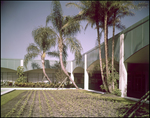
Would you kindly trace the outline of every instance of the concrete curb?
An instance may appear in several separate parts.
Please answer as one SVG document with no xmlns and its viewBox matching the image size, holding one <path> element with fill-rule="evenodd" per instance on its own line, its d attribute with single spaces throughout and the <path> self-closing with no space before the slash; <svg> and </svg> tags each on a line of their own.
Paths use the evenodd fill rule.
<svg viewBox="0 0 150 118">
<path fill-rule="evenodd" d="M 15 88 L 15 90 L 56 90 L 58 89 L 56 88 Z M 58 90 L 65 90 L 68 89 L 66 90 L 71 89 L 77 89 L 75 88 L 60 88 Z"/>
<path fill-rule="evenodd" d="M 4 89 L 5 91 L 5 89 L 8 91 L 1 92 L 1 95 L 3 95 L 14 90 L 56 90 L 58 89 L 56 88 L 1 88 L 1 90 Z M 77 88 L 59 88 L 58 90 L 70 90 L 68 89 L 73 90 L 71 89 L 75 90 Z M 81 89 L 83 88 L 78 88 Z M 7 89 L 8 89 L 9 90 L 7 90 Z"/>
<path fill-rule="evenodd" d="M 15 90 L 15 89 L 6 88 L 2 88 L 0 89 L 5 89 L 8 91 L 1 92 L 1 95 L 3 95 L 7 93 Z M 9 90 L 7 90 L 7 89 L 8 89 Z"/>
<path fill-rule="evenodd" d="M 140 99 L 129 97 L 124 97 L 124 98 L 135 101 L 139 101 Z M 149 103 L 148 99 L 145 103 L 149 104 Z M 143 100 L 142 99 L 142 101 L 143 101 Z"/>
<path fill-rule="evenodd" d="M 97 91 L 88 89 L 87 91 L 98 93 L 103 94 L 105 94 L 105 92 Z"/>
</svg>

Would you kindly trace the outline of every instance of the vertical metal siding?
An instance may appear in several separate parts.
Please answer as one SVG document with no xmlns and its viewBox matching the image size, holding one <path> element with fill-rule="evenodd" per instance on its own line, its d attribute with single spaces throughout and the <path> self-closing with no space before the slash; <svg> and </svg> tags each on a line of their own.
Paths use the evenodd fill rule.
<svg viewBox="0 0 150 118">
<path fill-rule="evenodd" d="M 80 67 L 84 68 L 84 55 L 83 53 L 82 58 L 80 64 L 76 64 L 76 62 L 77 61 L 73 60 L 73 71 L 76 67 Z M 71 67 L 71 66 L 70 65 L 70 67 Z"/>
<path fill-rule="evenodd" d="M 132 30 L 132 38 L 131 38 L 132 52 L 131 51 L 132 55 L 134 53 L 140 49 L 142 48 L 142 25 L 139 26 Z"/>
<path fill-rule="evenodd" d="M 143 26 L 143 47 L 147 45 L 148 43 L 149 45 L 149 21 L 148 21 L 144 23 Z"/>
<path fill-rule="evenodd" d="M 125 33 L 124 42 L 124 46 L 125 44 L 124 49 L 125 53 L 124 54 L 124 60 L 125 60 L 133 54 L 142 48 L 149 44 L 149 26 L 148 28 L 149 24 L 149 17 L 147 17 L 137 23 L 128 28 L 123 32 L 125 32 L 124 35 Z"/>
</svg>

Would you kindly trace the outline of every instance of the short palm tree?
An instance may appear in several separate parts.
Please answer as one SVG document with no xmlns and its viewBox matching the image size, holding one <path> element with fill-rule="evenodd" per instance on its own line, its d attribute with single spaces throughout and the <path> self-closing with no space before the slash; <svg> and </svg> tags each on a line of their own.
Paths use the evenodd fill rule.
<svg viewBox="0 0 150 118">
<path fill-rule="evenodd" d="M 68 21 L 72 19 L 72 17 L 68 16 L 63 16 L 61 5 L 59 1 L 54 1 L 50 4 L 52 4 L 52 9 L 51 14 L 47 16 L 46 21 L 46 26 L 48 22 L 51 22 L 53 27 L 50 27 L 51 30 L 50 33 L 55 39 L 55 42 L 57 42 L 59 51 L 59 55 L 61 67 L 65 74 L 69 77 L 70 80 L 78 90 L 78 86 L 75 83 L 71 78 L 66 70 L 64 66 L 63 59 L 63 49 L 64 45 L 65 45 L 71 49 L 71 53 L 72 51 L 75 55 L 76 62 L 77 64 L 80 63 L 81 57 L 81 53 L 82 47 L 79 41 L 74 36 L 76 33 L 80 31 L 80 27 L 79 22 L 76 21 L 63 29 L 62 28 Z"/>
<path fill-rule="evenodd" d="M 40 27 L 32 31 L 32 34 L 34 38 L 34 42 L 36 43 L 31 43 L 27 48 L 27 52 L 29 52 L 25 55 L 24 60 L 24 64 L 27 69 L 27 65 L 29 61 L 30 60 L 38 56 L 41 56 L 42 65 L 43 69 L 43 72 L 45 76 L 51 84 L 51 81 L 47 75 L 45 71 L 45 57 L 46 55 L 51 56 L 53 56 L 58 57 L 59 55 L 56 51 L 50 52 L 49 51 L 50 48 L 55 46 L 55 42 L 54 38 L 50 35 L 50 28 L 46 27 Z"/>
</svg>

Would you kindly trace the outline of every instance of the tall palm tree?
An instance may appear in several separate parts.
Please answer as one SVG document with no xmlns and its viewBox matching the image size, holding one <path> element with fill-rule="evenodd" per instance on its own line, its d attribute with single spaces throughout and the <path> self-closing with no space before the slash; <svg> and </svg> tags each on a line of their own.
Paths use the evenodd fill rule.
<svg viewBox="0 0 150 118">
<path fill-rule="evenodd" d="M 59 1 L 54 1 L 50 4 L 52 4 L 52 9 L 51 14 L 47 16 L 46 21 L 46 26 L 48 22 L 51 22 L 53 27 L 50 27 L 51 31 L 50 32 L 53 37 L 54 37 L 56 42 L 58 43 L 59 55 L 61 67 L 65 74 L 69 77 L 70 80 L 78 90 L 78 87 L 69 75 L 66 70 L 64 66 L 63 59 L 63 55 L 62 57 L 63 51 L 63 49 L 64 45 L 65 45 L 70 48 L 71 52 L 73 52 L 75 55 L 76 62 L 77 64 L 80 63 L 81 57 L 81 53 L 82 47 L 79 41 L 74 36 L 76 33 L 80 31 L 80 26 L 79 22 L 76 21 L 63 29 L 62 28 L 68 21 L 72 19 L 70 16 L 63 16 L 61 5 Z"/>
<path fill-rule="evenodd" d="M 124 25 L 121 25 L 121 23 L 120 19 L 124 17 L 125 16 L 130 16 L 128 15 L 133 16 L 134 14 L 134 13 L 130 11 L 123 11 L 119 10 L 118 6 L 120 5 L 116 5 L 116 7 L 114 7 L 110 10 L 112 13 L 112 17 L 111 15 L 109 25 L 112 26 L 113 26 L 113 31 L 112 46 L 112 70 L 111 68 L 112 76 L 112 90 L 114 90 L 114 80 L 113 82 L 114 74 L 114 47 L 115 33 L 115 27 L 122 30 L 126 28 L 125 27 Z"/>
<path fill-rule="evenodd" d="M 46 55 L 51 56 L 59 57 L 57 56 L 59 56 L 57 52 L 56 51 L 50 52 L 49 51 L 50 48 L 54 46 L 55 46 L 55 42 L 54 38 L 50 35 L 50 28 L 46 27 L 40 27 L 32 31 L 32 36 L 33 34 L 35 44 L 33 43 L 29 44 L 28 48 L 27 46 L 27 52 L 29 52 L 25 55 L 24 60 L 24 64 L 27 69 L 27 65 L 30 59 L 31 60 L 33 58 L 38 57 L 36 56 L 41 56 L 42 65 L 43 69 L 44 76 L 47 78 L 50 83 L 51 83 L 51 81 L 47 75 L 45 71 L 45 57 Z"/>
<path fill-rule="evenodd" d="M 133 13 L 129 10 L 133 9 L 137 9 L 135 10 L 139 9 L 139 7 L 147 6 L 147 4 L 143 3 L 139 3 L 138 5 L 134 5 L 133 2 L 129 1 L 99 1 L 101 2 L 102 14 L 101 16 L 105 18 L 102 18 L 101 24 L 105 25 L 104 26 L 104 33 L 105 49 L 105 54 L 106 70 L 106 77 L 109 78 L 108 60 L 108 40 L 107 42 L 108 38 L 107 39 L 108 35 L 108 27 L 112 21 L 109 21 L 113 14 L 114 15 L 115 13 L 115 17 L 117 16 L 116 13 L 113 12 L 119 11 L 120 14 L 123 14 L 121 15 L 119 15 L 118 18 L 117 18 L 114 20 L 115 22 L 113 22 L 115 26 L 115 23 L 118 19 L 119 18 L 124 17 L 126 15 L 133 15 Z M 112 47 L 114 51 L 114 40 L 112 41 L 113 45 Z M 114 53 L 111 54 L 113 54 L 113 58 L 114 58 Z M 123 27 L 125 26 L 121 27 L 119 28 L 125 28 Z M 114 63 L 114 61 L 112 60 L 113 62 L 111 63 Z M 120 21 L 121 20 L 117 21 L 120 22 Z"/>
<path fill-rule="evenodd" d="M 109 19 L 108 24 L 109 26 L 113 26 L 113 31 L 112 46 L 112 71 L 111 69 L 112 75 L 112 79 L 114 75 L 113 73 L 114 71 L 114 45 L 115 31 L 115 27 L 122 30 L 125 29 L 125 26 L 121 24 L 121 20 L 120 19 L 126 16 L 134 16 L 134 14 L 131 10 L 131 8 L 133 8 L 137 10 L 141 8 L 142 7 L 144 7 L 148 5 L 145 3 L 139 3 L 138 5 L 134 5 L 133 2 L 129 1 L 130 2 L 119 1 L 119 2 L 117 1 L 113 1 L 115 2 L 114 6 L 110 9 L 112 10 L 109 10 L 109 17 L 108 17 Z M 112 80 L 112 88 L 114 91 L 114 83 Z"/>
<path fill-rule="evenodd" d="M 91 24 L 92 29 L 94 25 L 96 25 L 97 33 L 98 39 L 97 37 L 98 42 L 99 50 L 100 68 L 102 81 L 105 89 L 107 92 L 108 90 L 106 83 L 104 79 L 104 76 L 102 66 L 101 48 L 100 38 L 103 30 L 103 26 L 100 23 L 100 22 L 102 19 L 102 15 L 101 11 L 102 7 L 100 2 L 98 1 L 81 1 L 78 3 L 69 3 L 65 5 L 68 6 L 74 6 L 81 10 L 80 13 L 75 16 L 74 17 L 72 20 L 73 21 L 67 22 L 69 23 L 64 26 L 64 27 L 70 24 L 74 21 L 80 21 L 84 20 L 88 22 L 86 26 L 85 27 L 85 31 L 87 27 L 90 23 Z M 102 29 L 101 33 L 100 30 L 99 32 L 100 28 L 102 28 Z"/>
<path fill-rule="evenodd" d="M 99 44 L 99 53 L 101 73 L 103 84 L 106 91 L 107 89 L 106 85 L 107 81 L 107 78 L 109 78 L 108 60 L 108 37 L 108 27 L 110 24 L 110 17 L 112 17 L 112 12 L 110 12 L 111 10 L 119 4 L 120 6 L 123 5 L 124 5 L 124 9 L 126 6 L 127 8 L 131 7 L 135 8 L 135 5 L 131 4 L 131 2 L 124 2 L 118 1 L 119 2 L 111 1 L 81 1 L 77 4 L 78 3 L 69 3 L 65 6 L 71 6 L 71 5 L 76 7 L 81 10 L 79 14 L 75 16 L 74 17 L 72 21 L 71 21 L 64 26 L 64 27 L 72 23 L 74 19 L 75 21 L 79 21 L 84 20 L 88 21 L 88 22 L 85 28 L 85 30 L 90 23 L 92 28 L 93 28 L 94 23 L 96 26 L 98 38 L 98 41 L 100 41 L 99 28 L 103 28 L 101 29 L 104 30 L 104 34 L 105 48 L 105 54 L 106 72 L 106 76 L 108 77 L 104 78 L 106 79 L 106 83 L 105 84 L 103 73 L 102 67 L 101 50 L 100 46 L 100 42 L 98 42 Z M 117 27 L 124 28 L 124 26 L 121 27 L 120 23 L 118 20 L 119 24 L 116 24 Z M 108 92 L 110 92 L 109 88 L 108 87 Z M 118 3 L 120 2 L 120 4 Z"/>
</svg>

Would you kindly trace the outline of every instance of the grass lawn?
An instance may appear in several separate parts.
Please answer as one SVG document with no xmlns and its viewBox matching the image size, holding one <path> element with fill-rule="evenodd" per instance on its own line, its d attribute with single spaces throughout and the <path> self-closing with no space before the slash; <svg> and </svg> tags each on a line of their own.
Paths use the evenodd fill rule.
<svg viewBox="0 0 150 118">
<path fill-rule="evenodd" d="M 6 101 L 8 102 L 1 104 L 1 117 L 6 117 L 4 116 L 10 117 L 40 117 L 38 116 L 45 117 L 117 117 L 121 115 L 135 103 L 135 102 L 113 95 L 109 94 L 98 94 L 83 90 L 35 90 L 23 91 L 17 90 L 0 97 L 1 98 L 1 102 L 6 100 L 4 99 L 8 98 L 7 99 L 12 96 L 16 96 Z M 140 117 L 144 115 L 148 115 L 149 117 L 149 108 L 144 105 L 134 114 L 134 116 L 138 116 Z M 20 95 L 15 95 L 18 93 Z"/>
<path fill-rule="evenodd" d="M 5 104 L 9 101 L 18 96 L 20 93 L 25 92 L 25 90 L 19 90 L 17 91 L 13 91 L 4 95 L 1 96 L 1 106 Z"/>
</svg>

